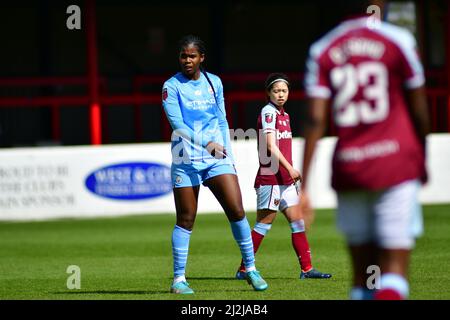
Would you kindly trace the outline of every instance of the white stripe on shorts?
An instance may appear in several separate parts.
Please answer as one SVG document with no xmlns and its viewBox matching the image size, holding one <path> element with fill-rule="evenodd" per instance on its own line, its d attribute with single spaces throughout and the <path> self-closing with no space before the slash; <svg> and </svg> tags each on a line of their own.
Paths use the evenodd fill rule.
<svg viewBox="0 0 450 320">
<path fill-rule="evenodd" d="M 256 188 L 257 200 L 257 209 L 262 210 L 267 209 L 277 211 L 283 211 L 288 208 L 297 205 L 299 202 L 299 196 L 297 193 L 296 187 L 293 185 L 264 185 Z"/>
</svg>

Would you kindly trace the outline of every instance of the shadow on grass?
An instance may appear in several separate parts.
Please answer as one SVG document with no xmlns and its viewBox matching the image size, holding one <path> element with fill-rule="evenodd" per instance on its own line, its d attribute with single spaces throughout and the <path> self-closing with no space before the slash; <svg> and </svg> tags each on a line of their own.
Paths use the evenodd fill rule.
<svg viewBox="0 0 450 320">
<path fill-rule="evenodd" d="M 244 280 L 240 280 L 233 278 L 235 277 L 190 277 L 188 276 L 186 277 L 188 281 L 191 280 L 219 280 L 238 281 L 242 281 Z M 295 278 L 287 277 L 264 277 L 265 280 L 292 280 Z"/>
<path fill-rule="evenodd" d="M 143 295 L 147 295 L 164 294 L 169 293 L 169 291 L 151 290 L 94 290 L 90 291 L 76 290 L 70 290 L 72 291 L 67 291 L 49 292 L 52 294 L 62 294 L 73 295 L 94 294 L 120 294 Z"/>
<path fill-rule="evenodd" d="M 163 291 L 159 290 L 103 290 L 81 291 L 68 291 L 48 292 L 52 294 L 73 295 L 90 295 L 107 294 L 116 295 L 114 294 L 121 295 L 159 295 L 164 294 L 173 295 L 167 290 Z M 204 293 L 217 292 L 216 290 L 210 290 L 200 289 L 194 292 L 198 294 Z M 221 292 L 243 292 L 243 289 L 221 289 Z M 191 295 L 186 295 L 187 297 Z"/>
<path fill-rule="evenodd" d="M 160 290 L 89 290 L 70 290 L 66 291 L 48 292 L 52 294 L 75 295 L 104 294 L 131 295 L 151 295 L 170 294 L 168 289 L 164 291 Z M 188 281 L 192 280 L 197 281 L 204 281 L 219 280 L 237 282 L 243 282 L 246 280 L 238 280 L 233 277 L 187 277 Z M 282 277 L 265 277 L 266 280 L 291 280 L 294 278 Z M 221 289 L 222 292 L 242 292 L 242 289 Z M 196 290 L 194 289 L 196 293 L 203 293 L 216 292 L 216 290 L 200 290 L 202 289 Z M 168 278 L 168 285 L 172 280 L 172 278 Z"/>
</svg>

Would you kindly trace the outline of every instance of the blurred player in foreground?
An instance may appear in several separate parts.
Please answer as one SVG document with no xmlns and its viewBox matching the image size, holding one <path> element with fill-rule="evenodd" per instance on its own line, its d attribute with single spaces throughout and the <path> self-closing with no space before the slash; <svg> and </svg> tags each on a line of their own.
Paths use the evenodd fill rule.
<svg viewBox="0 0 450 320">
<path fill-rule="evenodd" d="M 346 237 L 353 264 L 353 281 L 350 299 L 407 299 L 409 292 L 407 276 L 410 254 L 416 239 L 423 231 L 421 208 L 418 201 L 419 186 L 427 180 L 425 165 L 425 139 L 429 129 L 429 123 L 425 93 L 423 68 L 418 56 L 414 37 L 406 30 L 366 15 L 369 1 L 348 1 L 349 7 L 359 8 L 360 16 L 344 21 L 311 46 L 305 78 L 306 91 L 309 98 L 309 123 L 305 128 L 305 141 L 303 174 L 304 180 L 302 187 L 306 190 L 309 170 L 316 144 L 325 132 L 328 104 L 332 104 L 333 120 L 336 126 L 338 140 L 333 159 L 332 187 L 337 191 L 338 206 L 337 211 L 337 225 Z M 379 266 L 381 273 L 379 281 L 380 289 L 376 290 L 369 284 L 367 268 L 372 265 Z M 307 210 L 312 210 L 307 196 L 303 194 Z"/>
<path fill-rule="evenodd" d="M 242 199 L 231 151 L 229 129 L 225 114 L 223 88 L 220 78 L 203 70 L 202 63 L 205 58 L 205 45 L 198 37 L 186 36 L 180 41 L 179 62 L 182 70 L 164 83 L 162 95 L 164 109 L 173 130 L 172 137 L 172 180 L 176 211 L 176 223 L 172 235 L 172 244 L 174 264 L 174 278 L 170 292 L 182 294 L 190 294 L 194 292 L 185 278 L 185 270 L 187 261 L 190 237 L 196 217 L 199 189 L 202 183 L 210 189 L 223 208 L 230 223 L 233 235 L 240 249 L 245 266 L 247 282 L 257 291 L 265 290 L 268 286 L 255 267 L 253 247 L 251 239 L 251 230 L 243 208 Z"/>
<path fill-rule="evenodd" d="M 305 224 L 300 211 L 295 209 L 299 202 L 298 186 L 301 181 L 301 176 L 299 171 L 292 167 L 292 135 L 289 114 L 284 110 L 284 106 L 288 99 L 290 83 L 286 75 L 279 73 L 273 73 L 268 76 L 265 85 L 268 102 L 262 109 L 258 118 L 257 126 L 258 132 L 258 146 L 260 166 L 255 181 L 255 186 L 257 197 L 257 214 L 256 223 L 252 232 L 252 238 L 255 254 L 265 236 L 270 230 L 278 209 L 284 214 L 290 225 L 291 231 L 292 244 L 299 261 L 301 270 L 300 279 L 313 278 L 319 279 L 330 278 L 331 274 L 323 273 L 313 268 L 310 249 L 306 235 Z M 245 279 L 245 268 L 242 260 L 236 275 L 236 279 Z"/>
</svg>

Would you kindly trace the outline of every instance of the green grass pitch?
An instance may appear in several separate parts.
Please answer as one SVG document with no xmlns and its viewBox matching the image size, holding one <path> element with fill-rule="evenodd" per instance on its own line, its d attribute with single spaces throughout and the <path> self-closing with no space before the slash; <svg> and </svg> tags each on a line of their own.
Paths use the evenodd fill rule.
<svg viewBox="0 0 450 320">
<path fill-rule="evenodd" d="M 312 252 L 313 264 L 319 269 L 333 274 L 333 278 L 325 280 L 299 280 L 299 267 L 291 243 L 289 226 L 282 215 L 278 216 L 270 232 L 262 244 L 257 256 L 257 266 L 269 284 L 269 289 L 264 292 L 256 292 L 244 281 L 234 280 L 234 275 L 240 260 L 239 250 L 232 237 L 231 230 L 224 214 L 198 215 L 191 241 L 187 270 L 187 278 L 196 293 L 188 296 L 172 295 L 168 293 L 172 275 L 171 233 L 175 219 L 173 214 L 134 216 L 113 218 L 35 222 L 0 222 L 0 299 L 138 299 L 161 300 L 184 299 L 215 300 L 252 300 L 347 299 L 351 273 L 348 254 L 342 237 L 335 227 L 335 218 L 332 210 L 317 210 L 314 224 L 308 234 Z M 450 299 L 450 205 L 424 206 L 425 234 L 418 242 L 412 257 L 410 276 L 411 299 Z M 66 270 L 69 265 L 78 265 L 81 270 L 81 288 L 69 290 L 66 285 L 69 275 Z M 254 225 L 255 213 L 248 213 L 250 224 Z"/>
</svg>

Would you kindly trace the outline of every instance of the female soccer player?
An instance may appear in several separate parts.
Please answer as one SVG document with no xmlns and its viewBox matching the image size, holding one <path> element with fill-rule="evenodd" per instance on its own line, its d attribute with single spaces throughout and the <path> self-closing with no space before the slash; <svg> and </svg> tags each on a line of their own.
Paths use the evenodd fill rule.
<svg viewBox="0 0 450 320">
<path fill-rule="evenodd" d="M 376 4 L 382 6 L 384 1 L 345 1 L 345 15 L 361 15 L 343 21 L 311 46 L 305 77 L 306 94 L 309 98 L 309 120 L 305 128 L 305 139 L 303 169 L 304 178 L 303 189 L 308 181 L 308 173 L 317 142 L 325 132 L 328 110 L 331 105 L 338 138 L 332 161 L 332 187 L 337 191 L 337 225 L 345 236 L 352 263 L 353 279 L 350 299 L 406 299 L 409 294 L 409 284 L 407 278 L 411 252 L 417 239 L 423 232 L 422 214 L 418 196 L 420 185 L 427 181 L 426 160 L 426 136 L 430 129 L 425 88 L 424 70 L 417 51 L 415 38 L 409 31 L 380 20 L 374 25 L 374 17 L 365 15 L 368 6 Z M 368 275 L 370 268 L 376 267 L 381 274 L 378 285 L 371 283 Z"/>
<path fill-rule="evenodd" d="M 245 266 L 247 282 L 257 291 L 265 290 L 268 286 L 255 267 L 253 247 L 251 239 L 251 230 L 243 208 L 242 199 L 231 151 L 229 129 L 225 114 L 223 87 L 219 77 L 204 71 L 202 64 L 205 58 L 205 45 L 199 38 L 189 35 L 180 40 L 179 62 L 182 70 L 164 83 L 162 94 L 163 106 L 173 130 L 172 137 L 172 166 L 171 171 L 176 211 L 176 223 L 172 235 L 174 277 L 170 292 L 181 294 L 190 294 L 194 292 L 186 281 L 185 273 L 190 237 L 196 217 L 199 189 L 201 182 L 210 189 L 223 208 L 231 225 L 233 235 L 240 249 Z"/>
<path fill-rule="evenodd" d="M 289 116 L 284 110 L 284 106 L 288 99 L 289 91 L 289 81 L 286 75 L 279 73 L 273 73 L 268 76 L 265 86 L 269 102 L 262 110 L 258 118 L 258 145 L 260 166 L 255 181 L 255 185 L 257 196 L 257 215 L 256 224 L 252 232 L 252 237 L 255 254 L 271 226 L 279 209 L 284 215 L 290 224 L 292 235 L 292 244 L 300 263 L 301 270 L 300 278 L 330 278 L 331 274 L 322 273 L 312 267 L 310 250 L 305 231 L 305 223 L 300 211 L 295 208 L 299 203 L 299 197 L 296 184 L 301 182 L 301 176 L 299 171 L 292 167 L 292 136 Z M 245 279 L 245 265 L 241 261 L 241 265 L 236 274 L 236 279 Z"/>
</svg>

